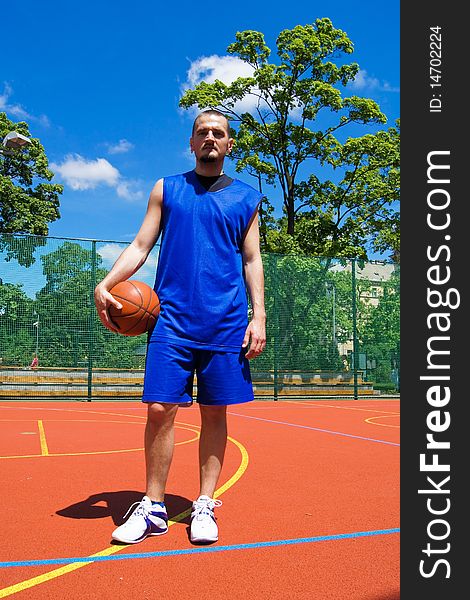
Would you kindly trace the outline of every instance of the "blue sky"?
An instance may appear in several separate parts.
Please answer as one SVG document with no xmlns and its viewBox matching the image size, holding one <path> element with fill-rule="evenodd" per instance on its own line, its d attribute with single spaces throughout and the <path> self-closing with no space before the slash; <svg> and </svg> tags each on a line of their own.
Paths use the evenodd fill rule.
<svg viewBox="0 0 470 600">
<path fill-rule="evenodd" d="M 193 2 L 135 2 L 88 0 L 71 2 L 25 0 L 20 3 L 10 1 L 3 6 L 2 57 L 0 68 L 0 111 L 6 111 L 11 120 L 27 120 L 33 136 L 41 140 L 56 176 L 55 180 L 65 185 L 61 201 L 61 219 L 50 225 L 50 235 L 123 241 L 131 241 L 139 228 L 151 188 L 158 178 L 190 169 L 195 165 L 187 149 L 193 115 L 177 107 L 185 85 L 200 80 L 202 76 L 223 78 L 232 75 L 240 67 L 227 60 L 226 49 L 238 31 L 253 29 L 264 32 L 268 46 L 274 49 L 276 36 L 284 29 L 315 22 L 318 17 L 330 17 L 334 26 L 345 31 L 356 47 L 351 59 L 358 62 L 361 70 L 354 87 L 355 94 L 376 99 L 392 126 L 399 113 L 399 2 L 380 3 L 370 0 L 353 3 L 342 0 L 327 3 L 303 0 L 288 3 L 241 0 L 208 8 Z M 276 190 L 270 190 L 270 195 L 280 215 L 280 196 Z M 227 161 L 225 172 L 234 176 L 234 165 Z M 240 175 L 248 184 L 254 181 L 247 175 Z"/>
</svg>

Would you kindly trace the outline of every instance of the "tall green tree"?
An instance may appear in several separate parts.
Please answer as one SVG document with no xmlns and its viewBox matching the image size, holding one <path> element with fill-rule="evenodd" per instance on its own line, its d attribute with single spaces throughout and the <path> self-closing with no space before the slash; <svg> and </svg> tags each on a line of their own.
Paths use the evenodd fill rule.
<svg viewBox="0 0 470 600">
<path fill-rule="evenodd" d="M 94 285 L 106 276 L 107 272 L 102 265 L 102 258 L 92 250 L 74 242 L 67 241 L 41 258 L 46 284 L 37 294 L 35 306 L 40 322 L 40 366 L 71 367 L 84 366 L 91 356 L 94 367 L 115 368 L 142 368 L 142 356 L 136 353 L 138 348 L 145 344 L 145 336 L 127 337 L 116 334 L 104 328 L 97 315 L 93 299 Z"/>
<path fill-rule="evenodd" d="M 391 375 L 393 364 L 396 360 L 399 353 L 400 333 L 400 270 L 396 268 L 389 280 L 382 283 L 382 292 L 378 297 L 376 303 L 364 302 L 359 303 L 360 317 L 358 321 L 358 335 L 361 352 L 366 353 L 369 359 L 375 360 L 375 368 L 371 377 L 380 382 L 391 383 Z M 366 282 L 361 282 L 363 291 L 367 291 Z"/>
<path fill-rule="evenodd" d="M 1 363 L 5 365 L 25 366 L 29 365 L 35 348 L 35 331 L 32 325 L 33 321 L 33 309 L 34 301 L 25 294 L 21 284 L 13 284 L 0 281 L 0 355 Z"/>
<path fill-rule="evenodd" d="M 387 119 L 373 100 L 354 95 L 343 97 L 341 90 L 355 79 L 360 68 L 356 62 L 342 64 L 346 56 L 353 53 L 353 44 L 345 32 L 334 27 L 330 19 L 322 18 L 311 24 L 281 31 L 276 41 L 278 62 L 270 62 L 271 49 L 267 46 L 261 32 L 249 30 L 237 33 L 235 42 L 228 46 L 227 52 L 252 67 L 252 77 L 239 77 L 230 85 L 217 80 L 213 83 L 202 82 L 184 93 L 180 101 L 182 107 L 215 108 L 222 111 L 237 128 L 234 132 L 235 146 L 232 154 L 238 172 L 246 171 L 258 179 L 258 184 L 266 183 L 278 186 L 282 194 L 284 217 L 275 227 L 268 227 L 262 238 L 265 250 L 281 252 L 287 251 L 309 253 L 325 256 L 355 256 L 367 258 L 368 248 L 391 250 L 395 255 L 398 251 L 397 213 L 399 162 L 399 126 L 371 133 L 369 128 L 384 125 Z M 352 125 L 368 126 L 369 131 L 361 137 L 346 137 Z M 249 98 L 256 100 L 252 112 L 242 112 L 240 102 Z"/>
<path fill-rule="evenodd" d="M 55 174 L 48 168 L 48 161 L 44 148 L 38 139 L 31 136 L 27 123 L 23 122 L 16 123 L 8 119 L 5 113 L 0 113 L 0 141 L 8 132 L 15 131 L 31 139 L 31 143 L 9 153 L 0 153 L 0 250 L 7 250 L 7 259 L 14 258 L 23 266 L 30 266 L 34 261 L 33 255 L 35 247 L 45 244 L 41 238 L 35 238 L 35 244 L 20 243 L 16 237 L 2 234 L 33 234 L 45 237 L 48 233 L 48 224 L 59 218 L 59 197 L 63 190 L 63 185 L 49 183 Z"/>
<path fill-rule="evenodd" d="M 350 273 L 336 272 L 332 269 L 326 270 L 327 259 L 308 256 L 263 254 L 266 291 L 267 335 L 268 341 L 266 349 L 253 366 L 254 372 L 270 370 L 287 371 L 342 370 L 342 362 L 338 346 L 352 337 L 351 306 L 352 293 Z"/>
</svg>

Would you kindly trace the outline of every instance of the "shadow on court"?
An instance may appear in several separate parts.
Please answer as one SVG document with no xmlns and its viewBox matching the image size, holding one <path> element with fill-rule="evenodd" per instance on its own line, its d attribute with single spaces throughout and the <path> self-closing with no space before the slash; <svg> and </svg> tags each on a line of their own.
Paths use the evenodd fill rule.
<svg viewBox="0 0 470 600">
<path fill-rule="evenodd" d="M 94 519 L 107 518 L 111 517 L 115 525 L 122 524 L 124 516 L 132 504 L 141 500 L 144 494 L 143 492 L 132 490 L 123 490 L 115 492 L 103 492 L 92 495 L 85 499 L 58 510 L 56 514 L 63 517 L 75 519 Z M 188 509 L 192 506 L 192 501 L 184 497 L 171 494 L 166 494 L 165 499 L 168 515 L 171 518 Z M 188 524 L 190 523 L 189 515 L 179 522 Z"/>
</svg>

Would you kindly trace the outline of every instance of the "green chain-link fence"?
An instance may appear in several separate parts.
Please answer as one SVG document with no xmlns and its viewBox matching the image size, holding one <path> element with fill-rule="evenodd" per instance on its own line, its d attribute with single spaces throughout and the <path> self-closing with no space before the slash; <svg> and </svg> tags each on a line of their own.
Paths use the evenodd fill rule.
<svg viewBox="0 0 470 600">
<path fill-rule="evenodd" d="M 0 241 L 0 397 L 14 399 L 54 399 L 71 398 L 91 400 L 137 398 L 141 396 L 146 348 L 146 336 L 124 337 L 106 330 L 98 320 L 93 301 L 94 287 L 105 275 L 127 244 L 121 242 L 13 235 L 1 235 Z M 251 363 L 256 398 L 268 399 L 373 396 L 399 393 L 399 268 L 396 264 L 288 255 L 265 254 L 263 258 L 265 274 L 265 298 L 267 314 L 267 344 L 265 352 Z M 145 264 L 132 278 L 144 281 L 153 287 L 159 247 L 155 247 Z"/>
</svg>

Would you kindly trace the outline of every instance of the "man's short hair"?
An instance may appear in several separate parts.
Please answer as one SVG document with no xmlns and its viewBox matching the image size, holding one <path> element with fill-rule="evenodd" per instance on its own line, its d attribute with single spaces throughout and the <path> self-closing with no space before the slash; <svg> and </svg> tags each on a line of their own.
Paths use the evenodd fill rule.
<svg viewBox="0 0 470 600">
<path fill-rule="evenodd" d="M 227 126 L 227 132 L 230 138 L 230 124 L 228 119 L 225 114 L 215 109 L 208 109 L 199 113 L 196 117 L 193 123 L 192 131 L 192 135 L 194 135 L 195 130 L 197 122 L 203 115 L 209 115 L 222 117 L 225 119 Z"/>
</svg>

